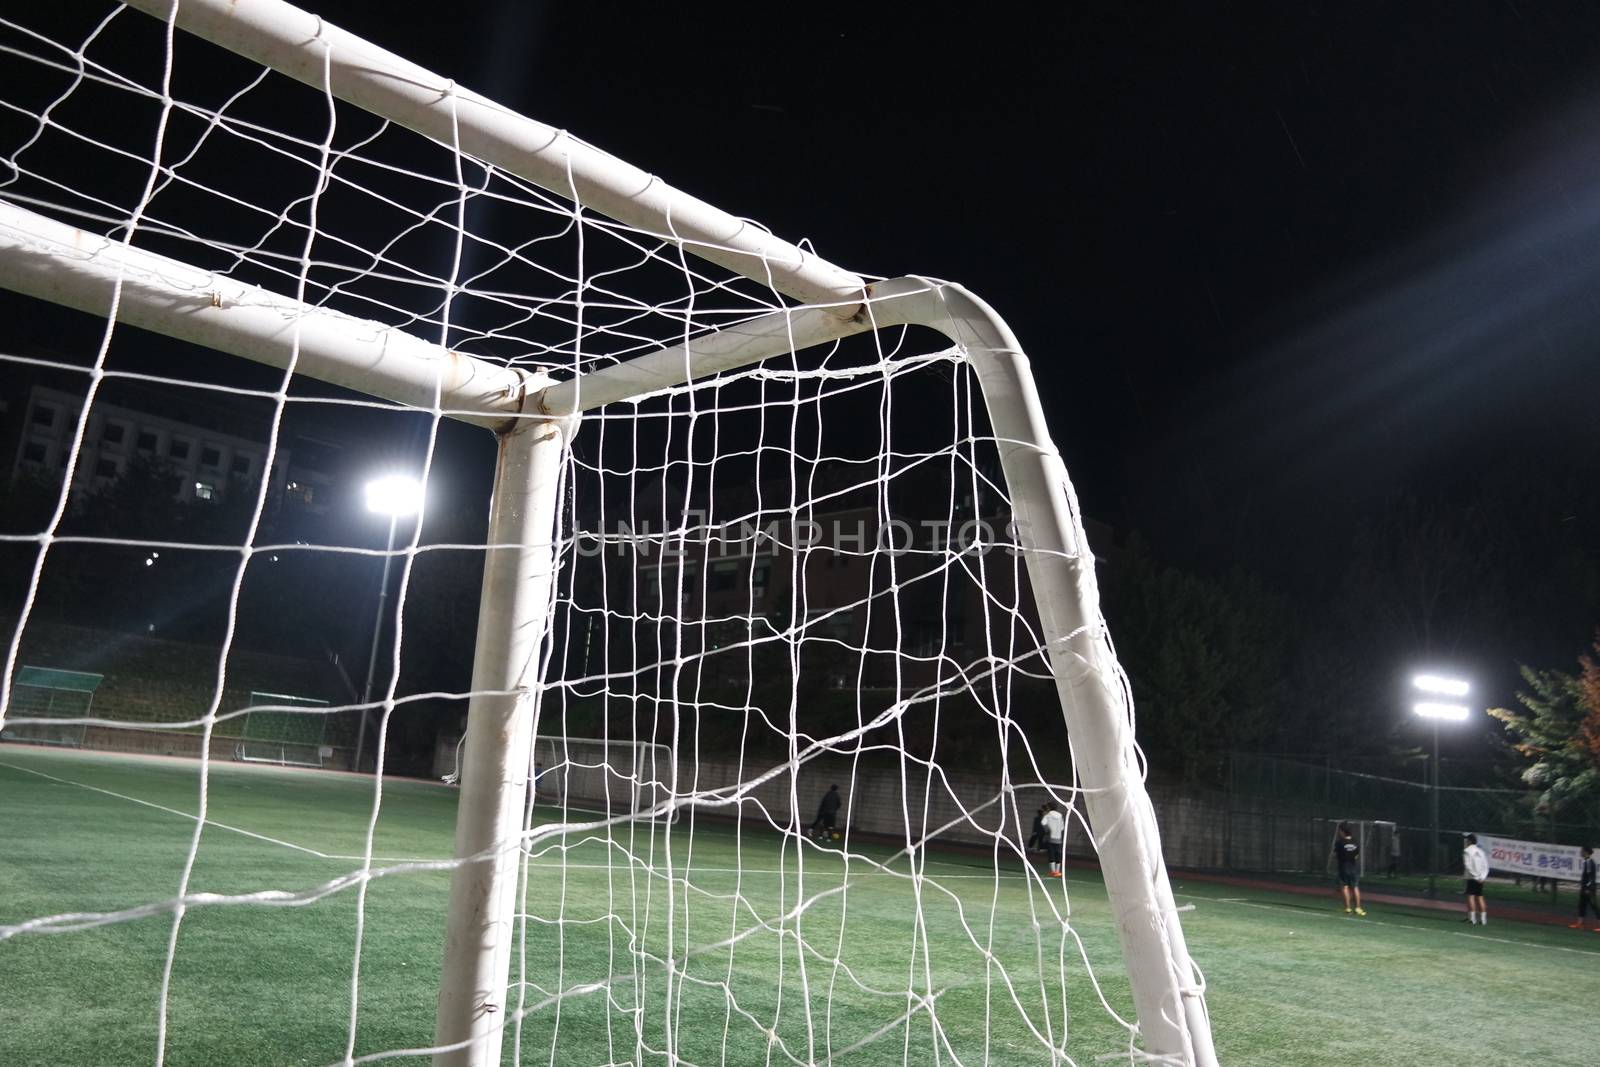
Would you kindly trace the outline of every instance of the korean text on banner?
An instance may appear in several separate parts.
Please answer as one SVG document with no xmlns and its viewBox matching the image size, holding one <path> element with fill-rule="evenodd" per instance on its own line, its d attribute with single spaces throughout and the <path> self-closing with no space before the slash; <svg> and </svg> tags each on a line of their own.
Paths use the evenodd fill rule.
<svg viewBox="0 0 1600 1067">
<path fill-rule="evenodd" d="M 1491 870 L 1576 881 L 1580 878 L 1581 864 L 1579 847 L 1531 842 L 1481 835 L 1477 838 L 1488 857 Z"/>
</svg>

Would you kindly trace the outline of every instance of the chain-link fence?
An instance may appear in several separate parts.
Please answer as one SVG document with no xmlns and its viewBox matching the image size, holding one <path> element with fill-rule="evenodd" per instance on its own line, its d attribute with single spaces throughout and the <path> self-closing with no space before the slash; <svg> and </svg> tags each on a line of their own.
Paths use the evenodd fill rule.
<svg viewBox="0 0 1600 1067">
<path fill-rule="evenodd" d="M 1153 785 L 1152 795 L 1160 815 L 1168 861 L 1175 866 L 1240 872 L 1321 876 L 1327 873 L 1335 828 L 1340 821 L 1350 821 L 1361 836 L 1365 874 L 1414 875 L 1428 872 L 1433 834 L 1432 793 L 1425 764 L 1412 762 L 1414 778 L 1286 758 L 1251 754 L 1231 755 L 1226 785 L 1220 791 Z M 1486 778 L 1477 768 L 1444 766 L 1438 792 L 1439 874 L 1459 872 L 1461 834 L 1475 832 L 1533 841 L 1572 844 L 1600 842 L 1600 810 L 1573 806 L 1553 817 L 1540 809 L 1536 792 L 1468 783 Z"/>
</svg>

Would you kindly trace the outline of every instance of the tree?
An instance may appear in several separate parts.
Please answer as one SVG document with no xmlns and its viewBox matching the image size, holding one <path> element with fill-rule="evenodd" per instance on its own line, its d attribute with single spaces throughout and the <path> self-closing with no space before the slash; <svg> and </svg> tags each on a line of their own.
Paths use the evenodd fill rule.
<svg viewBox="0 0 1600 1067">
<path fill-rule="evenodd" d="M 1280 603 L 1252 578 L 1237 574 L 1221 582 L 1154 562 L 1134 544 L 1106 584 L 1106 614 L 1135 697 L 1139 741 L 1161 766 L 1180 767 L 1188 778 L 1202 776 L 1218 755 L 1232 749 L 1256 747 L 1268 737 L 1279 705 L 1286 672 L 1288 621 Z"/>
<path fill-rule="evenodd" d="M 1579 678 L 1579 684 L 1584 710 L 1584 715 L 1579 732 L 1579 743 L 1596 763 L 1600 765 L 1600 660 L 1586 655 L 1580 657 L 1581 672 Z M 1600 633 L 1597 634 L 1593 647 L 1596 654 L 1600 656 Z"/>
<path fill-rule="evenodd" d="M 1513 749 L 1527 761 L 1520 777 L 1540 792 L 1540 810 L 1554 815 L 1574 804 L 1600 797 L 1600 708 L 1586 701 L 1585 680 L 1557 670 L 1537 670 L 1523 665 L 1520 671 L 1528 689 L 1516 693 L 1522 708 L 1491 708 L 1488 713 L 1503 724 L 1513 739 Z M 1596 665 L 1585 657 L 1585 676 L 1597 675 Z"/>
</svg>

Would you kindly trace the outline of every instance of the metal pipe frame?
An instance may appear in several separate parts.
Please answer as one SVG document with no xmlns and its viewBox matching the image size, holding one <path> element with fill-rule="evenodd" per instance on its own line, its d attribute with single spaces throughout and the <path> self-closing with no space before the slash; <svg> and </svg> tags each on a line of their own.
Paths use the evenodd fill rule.
<svg viewBox="0 0 1600 1067">
<path fill-rule="evenodd" d="M 281 369 L 293 365 L 297 373 L 424 411 L 438 404 L 446 415 L 494 430 L 506 429 L 524 410 L 534 375 L 456 353 L 383 324 L 325 309 L 81 230 L 0 200 L 0 287 L 104 317 L 110 314 L 115 293 L 119 321 Z"/>
<path fill-rule="evenodd" d="M 1001 459 L 1017 531 L 1048 650 L 1074 758 L 1130 978 L 1145 1053 L 1188 1067 L 1215 1067 L 1216 1060 L 1202 984 L 1189 955 L 1161 851 L 1158 827 L 1139 767 L 1128 700 L 1100 611 L 1094 562 L 1065 466 L 1049 435 L 1027 358 L 1004 321 L 987 305 L 957 285 L 908 276 L 873 286 L 863 311 L 848 322 L 801 312 L 778 312 L 727 331 L 548 388 L 538 401 L 543 410 L 566 414 L 684 383 L 781 353 L 884 327 L 918 324 L 938 331 L 965 350 L 978 378 Z"/>
<path fill-rule="evenodd" d="M 1139 771 L 1126 701 L 1099 614 L 1094 568 L 1063 464 L 1050 439 L 1026 358 L 1002 319 L 959 286 L 914 277 L 874 285 L 865 308 L 847 320 L 813 308 L 783 311 L 560 384 L 451 353 L 398 331 L 310 306 L 99 238 L 0 202 L 0 284 L 46 299 L 106 315 L 119 272 L 123 283 L 118 316 L 137 325 L 279 367 L 297 354 L 296 370 L 323 380 L 428 409 L 437 395 L 455 418 L 501 431 L 503 442 L 492 507 L 491 540 L 494 547 L 485 579 L 473 690 L 501 693 L 471 702 L 457 856 L 499 855 L 496 866 L 476 858 L 453 881 L 449 945 L 440 1000 L 440 1043 L 472 1042 L 437 1059 L 450 1067 L 497 1063 L 502 1020 L 486 1007 L 500 1004 L 509 959 L 484 941 L 483 930 L 500 929 L 510 918 L 487 922 L 509 883 L 499 862 L 509 863 L 527 788 L 526 769 L 509 770 L 532 738 L 531 709 L 515 715 L 533 684 L 527 679 L 547 622 L 555 477 L 566 438 L 557 419 L 868 330 L 910 323 L 931 327 L 966 349 L 978 376 L 999 448 L 1032 585 L 1129 972 L 1146 1052 L 1201 1067 L 1216 1063 L 1203 997 L 1179 926 L 1153 814 Z M 532 442 L 551 442 L 533 457 Z"/>
<path fill-rule="evenodd" d="M 515 938 L 516 894 L 523 814 L 530 785 L 531 750 L 537 727 L 543 648 L 552 599 L 560 479 L 571 429 L 563 419 L 528 420 L 502 435 L 492 502 L 470 698 L 462 757 L 455 850 L 437 1014 L 435 1067 L 499 1066 L 508 1008 L 509 967 Z"/>
<path fill-rule="evenodd" d="M 542 186 L 631 225 L 680 239 L 691 251 L 815 307 L 785 310 L 564 383 L 465 357 L 385 326 L 312 306 L 99 237 L 0 202 L 0 285 L 92 313 L 116 314 L 130 324 L 309 376 L 492 429 L 501 438 L 468 719 L 446 951 L 440 991 L 437 1065 L 487 1067 L 500 1061 L 514 916 L 517 848 L 537 717 L 540 658 L 549 616 L 559 479 L 571 430 L 566 420 L 580 412 L 867 330 L 912 323 L 933 328 L 966 350 L 983 389 L 1132 986 L 1145 1055 L 1171 1063 L 1214 1067 L 1216 1060 L 1201 986 L 1186 948 L 1160 850 L 1157 826 L 1138 764 L 1126 695 L 1100 615 L 1094 563 L 1064 466 L 1050 439 L 1026 357 L 1001 318 L 961 287 L 912 277 L 866 287 L 863 280 L 557 131 L 507 110 L 278 0 L 181 0 L 130 0 L 130 5 Z"/>
</svg>

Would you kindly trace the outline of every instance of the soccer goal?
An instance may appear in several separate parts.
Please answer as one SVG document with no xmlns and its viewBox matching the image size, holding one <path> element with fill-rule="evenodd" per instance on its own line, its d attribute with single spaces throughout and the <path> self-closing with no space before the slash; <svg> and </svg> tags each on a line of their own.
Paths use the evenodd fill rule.
<svg viewBox="0 0 1600 1067">
<path fill-rule="evenodd" d="M 100 340 L 78 361 L 12 353 L 14 363 L 76 378 L 82 407 L 28 454 L 62 462 L 60 504 L 28 535 L 27 596 L 4 666 L 8 694 L 31 611 L 72 560 L 152 547 L 230 566 L 214 700 L 197 717 L 140 726 L 202 732 L 197 817 L 185 860 L 141 899 L 0 920 L 0 944 L 54 932 L 56 952 L 109 923 L 162 921 L 159 988 L 145 999 L 157 1064 L 178 1041 L 196 1061 L 228 1062 L 225 987 L 183 1011 L 184 963 L 227 923 L 255 920 L 275 944 L 299 930 L 335 972 L 283 988 L 237 982 L 284 1017 L 335 1021 L 332 1046 L 309 1025 L 286 1062 L 347 1063 L 424 1056 L 449 1067 L 544 1063 L 1216 1063 L 1202 977 L 1189 955 L 1135 741 L 1132 702 L 1100 611 L 1095 557 L 1021 345 L 990 305 L 946 280 L 860 275 L 279 0 L 131 0 L 69 34 L 27 5 L 4 15 L 10 108 L 0 174 L 0 287 L 97 316 Z M 494 435 L 494 483 L 481 544 L 429 543 L 425 515 L 394 543 L 400 574 L 388 690 L 378 694 L 377 771 L 352 829 L 300 824 L 248 839 L 318 863 L 304 884 L 246 864 L 220 884 L 204 850 L 244 846 L 207 826 L 228 658 L 250 612 L 296 610 L 257 592 L 283 558 L 371 559 L 333 532 L 271 539 L 271 518 L 295 507 L 314 531 L 323 488 L 263 476 L 234 544 L 75 523 L 73 484 L 120 470 L 107 397 L 130 380 L 146 391 L 217 395 L 266 413 L 255 470 L 276 471 L 287 414 L 314 403 L 409 417 L 427 429 L 422 482 L 436 478 L 445 419 Z M 401 691 L 420 606 L 409 584 L 424 555 L 472 551 L 483 564 L 470 683 L 449 694 Z M 388 780 L 385 759 L 395 722 L 428 700 L 467 703 L 458 791 Z M 145 331 L 277 369 L 267 384 L 174 358 L 171 372 L 129 371 L 114 357 Z M 1036 807 L 1053 802 L 1098 859 L 1055 880 L 1025 852 Z M 179 465 L 251 446 L 164 424 L 146 432 Z M 442 929 L 442 961 L 395 958 L 431 915 Z M 453 859 L 414 845 L 453 800 Z M 803 833 L 830 794 L 842 839 L 819 845 Z M 270 732 L 325 716 L 281 707 L 258 726 Z M 282 736 L 250 738 L 285 760 L 311 742 Z M 0 724 L 42 721 L 12 701 Z M 198 475 L 183 482 L 202 503 L 216 490 Z M 421 988 L 433 1010 L 396 1010 Z"/>
<path fill-rule="evenodd" d="M 558 736 L 539 736 L 533 746 L 534 767 L 532 781 L 533 804 L 547 804 L 562 810 L 607 815 L 625 814 L 631 817 L 676 817 L 677 805 L 673 803 L 676 766 L 671 746 L 634 741 Z"/>
<path fill-rule="evenodd" d="M 632 818 L 677 818 L 679 806 L 673 803 L 672 783 L 676 777 L 675 760 L 671 746 L 635 741 L 559 736 L 540 736 L 533 739 L 530 802 L 571 812 L 610 815 L 625 814 Z M 441 779 L 447 784 L 461 784 L 461 757 L 465 736 L 456 745 L 454 765 Z"/>
<path fill-rule="evenodd" d="M 1397 824 L 1393 821 L 1361 819 L 1324 820 L 1328 844 L 1324 867 L 1327 874 L 1332 875 L 1336 869 L 1333 847 L 1341 824 L 1348 826 L 1359 849 L 1357 864 L 1358 873 L 1363 877 L 1386 874 L 1400 866 L 1400 855 L 1397 850 L 1398 840 Z"/>
<path fill-rule="evenodd" d="M 287 765 L 322 767 L 324 758 L 332 753 L 325 745 L 326 712 L 318 710 L 298 711 L 294 709 L 326 709 L 328 701 L 276 693 L 252 692 L 235 752 L 238 759 L 247 762 L 265 762 Z"/>
<path fill-rule="evenodd" d="M 15 672 L 10 694 L 11 722 L 0 736 L 7 740 L 75 747 L 82 746 L 87 724 L 81 721 L 55 722 L 50 720 L 83 720 L 90 716 L 95 693 L 104 679 L 101 674 L 35 666 L 23 666 Z"/>
</svg>

